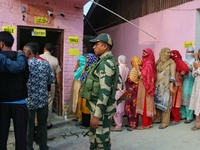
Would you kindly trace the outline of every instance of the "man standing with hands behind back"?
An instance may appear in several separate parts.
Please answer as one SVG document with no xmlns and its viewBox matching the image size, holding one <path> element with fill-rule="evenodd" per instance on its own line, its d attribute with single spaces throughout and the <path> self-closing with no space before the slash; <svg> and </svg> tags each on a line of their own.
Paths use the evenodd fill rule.
<svg viewBox="0 0 200 150">
<path fill-rule="evenodd" d="M 117 87 L 119 76 L 119 70 L 117 65 L 117 61 L 114 58 L 112 54 L 111 49 L 113 45 L 112 39 L 110 35 L 103 33 L 98 36 L 94 39 L 89 41 L 93 44 L 93 50 L 94 48 L 95 55 L 99 56 L 100 60 L 96 63 L 90 67 L 86 81 L 84 82 L 81 94 L 82 97 L 86 98 L 87 102 L 86 106 L 90 109 L 91 113 L 91 117 L 89 133 L 90 145 L 90 150 L 111 150 L 110 135 L 110 131 L 111 119 L 114 114 L 116 110 L 116 106 L 115 95 Z"/>
<path fill-rule="evenodd" d="M 53 52 L 54 51 L 54 47 L 52 43 L 46 43 L 44 49 L 44 53 L 39 56 L 41 57 L 48 61 L 55 75 L 56 79 L 57 87 L 60 88 L 61 88 L 61 69 L 59 65 L 59 62 L 57 58 L 51 55 Z M 55 84 L 51 84 L 51 91 L 49 92 L 48 107 L 48 112 L 47 125 L 47 129 L 53 128 L 51 127 L 53 126 L 51 122 L 52 114 L 52 110 L 53 102 L 55 95 Z M 60 91 L 62 89 L 59 89 L 59 93 Z"/>
</svg>

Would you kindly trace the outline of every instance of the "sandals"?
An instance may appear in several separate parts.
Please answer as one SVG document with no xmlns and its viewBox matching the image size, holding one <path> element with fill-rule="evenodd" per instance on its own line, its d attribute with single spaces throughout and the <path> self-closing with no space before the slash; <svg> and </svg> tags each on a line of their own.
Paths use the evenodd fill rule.
<svg viewBox="0 0 200 150">
<path fill-rule="evenodd" d="M 190 129 L 193 131 L 197 131 L 196 130 L 200 129 L 200 128 L 199 128 L 195 126 L 194 127 Z"/>
<path fill-rule="evenodd" d="M 180 124 L 180 122 L 176 122 L 172 121 L 170 124 L 170 126 L 174 126 Z"/>
<path fill-rule="evenodd" d="M 88 129 L 88 127 L 82 126 L 80 126 L 80 129 Z"/>
<path fill-rule="evenodd" d="M 129 127 L 128 126 L 127 131 L 132 131 L 136 128 Z"/>
<path fill-rule="evenodd" d="M 81 126 L 82 124 L 82 122 L 78 122 L 74 125 L 77 126 Z"/>
<path fill-rule="evenodd" d="M 151 128 L 148 126 L 139 126 L 138 128 L 137 126 L 137 130 L 142 130 Z"/>
<path fill-rule="evenodd" d="M 122 132 L 122 128 L 118 128 L 114 127 L 116 128 L 111 128 L 110 131 L 117 132 Z"/>
<path fill-rule="evenodd" d="M 159 128 L 160 129 L 164 129 L 168 127 L 169 126 L 164 126 L 160 125 Z"/>
<path fill-rule="evenodd" d="M 185 120 L 184 123 L 187 124 L 191 123 L 193 120 Z"/>
</svg>

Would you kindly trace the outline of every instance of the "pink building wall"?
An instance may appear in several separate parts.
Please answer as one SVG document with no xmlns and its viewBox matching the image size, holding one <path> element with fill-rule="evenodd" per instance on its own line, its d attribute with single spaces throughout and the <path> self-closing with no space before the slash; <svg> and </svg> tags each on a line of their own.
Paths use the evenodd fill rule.
<svg viewBox="0 0 200 150">
<path fill-rule="evenodd" d="M 63 103 L 65 103 L 70 100 L 69 99 L 70 95 L 70 90 L 73 78 L 73 71 L 76 64 L 76 62 L 77 56 L 69 56 L 68 53 L 68 48 L 77 48 L 80 50 L 80 54 L 82 54 L 82 50 L 83 28 L 83 7 L 86 2 L 88 2 L 88 0 L 61 0 L 63 1 L 48 0 L 48 4 L 46 0 L 0 0 L 0 31 L 2 26 L 15 26 L 20 25 L 29 26 L 33 26 L 33 25 L 29 25 L 27 22 L 22 20 L 22 14 L 19 7 L 22 5 L 23 6 L 27 9 L 28 5 L 35 5 L 48 7 L 53 9 L 54 17 L 54 22 L 53 26 L 47 26 L 49 25 L 43 27 L 48 28 L 55 28 L 64 29 L 64 35 L 63 64 L 62 68 L 63 72 L 63 89 L 62 87 L 63 95 L 62 99 Z M 78 36 L 80 39 L 80 43 L 76 44 L 72 44 L 68 43 L 68 36 Z M 16 50 L 17 44 L 17 39 L 16 41 L 17 34 L 18 33 L 14 34 L 13 35 L 15 39 L 15 42 L 13 46 L 13 50 Z M 65 17 L 60 17 L 59 13 L 64 11 Z M 35 26 L 42 27 L 44 25 L 34 25 L 35 28 Z M 27 17 L 28 13 L 24 13 L 25 17 Z M 38 12 L 32 12 L 30 13 L 35 13 L 36 15 L 40 15 L 36 13 Z"/>
<path fill-rule="evenodd" d="M 135 27 L 128 23 L 124 23 L 114 27 L 107 29 L 101 32 L 106 32 L 110 34 L 113 38 L 114 42 L 113 53 L 116 58 L 122 54 L 128 57 L 128 63 L 134 55 L 141 57 L 143 48 L 153 48 L 155 55 L 157 61 L 159 55 L 159 51 L 164 47 L 168 47 L 171 49 L 175 49 L 179 50 L 184 59 L 185 53 L 184 42 L 193 41 L 195 46 L 195 40 L 195 30 L 197 25 L 200 25 L 196 21 L 196 15 L 197 11 L 200 7 L 200 0 L 194 0 L 194 1 L 186 3 L 182 5 L 168 9 L 158 12 L 153 13 L 143 17 L 132 20 L 130 21 L 142 29 L 147 32 L 155 38 L 153 38 Z M 131 67 L 130 62 L 128 67 Z M 195 48 L 198 49 L 199 47 Z"/>
</svg>

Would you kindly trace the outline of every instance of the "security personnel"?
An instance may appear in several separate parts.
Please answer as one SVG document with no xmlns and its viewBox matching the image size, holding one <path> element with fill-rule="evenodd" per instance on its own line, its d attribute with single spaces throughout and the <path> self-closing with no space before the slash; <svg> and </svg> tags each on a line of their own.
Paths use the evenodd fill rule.
<svg viewBox="0 0 200 150">
<path fill-rule="evenodd" d="M 89 130 L 90 148 L 92 150 L 111 150 L 110 135 L 110 131 L 111 119 L 114 114 L 116 110 L 116 103 L 114 98 L 115 96 L 118 81 L 119 77 L 119 72 L 117 62 L 114 58 L 111 52 L 112 47 L 113 43 L 111 36 L 105 33 L 98 35 L 95 39 L 89 40 L 93 45 L 94 53 L 100 58 L 98 62 L 90 67 L 89 71 L 88 76 L 82 87 L 81 93 L 83 97 L 87 99 L 87 107 L 91 110 L 90 132 Z"/>
</svg>

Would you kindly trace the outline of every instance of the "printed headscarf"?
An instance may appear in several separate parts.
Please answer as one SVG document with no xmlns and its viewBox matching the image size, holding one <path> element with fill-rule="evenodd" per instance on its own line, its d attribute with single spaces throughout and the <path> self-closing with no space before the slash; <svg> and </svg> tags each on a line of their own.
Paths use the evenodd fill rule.
<svg viewBox="0 0 200 150">
<path fill-rule="evenodd" d="M 173 62 L 173 61 L 174 60 L 170 59 L 170 55 L 166 55 L 166 53 L 168 53 L 172 51 L 168 48 L 164 48 L 162 49 L 161 50 L 159 54 L 159 58 L 156 63 L 157 67 L 156 68 L 159 73 L 161 72 Z"/>
<path fill-rule="evenodd" d="M 174 55 L 170 57 L 174 60 L 174 61 L 176 65 L 176 70 L 177 72 L 184 71 L 187 73 L 185 74 L 189 73 L 189 69 L 185 62 L 182 60 L 182 57 L 178 50 L 173 50 L 170 52 Z"/>
<path fill-rule="evenodd" d="M 148 94 L 152 96 L 154 96 L 156 76 L 156 69 L 154 53 L 152 49 L 148 48 L 144 49 L 144 50 L 147 54 L 145 57 L 143 54 L 142 59 L 142 65 L 141 74 L 143 78 L 143 83 Z"/>
<path fill-rule="evenodd" d="M 142 61 L 138 56 L 134 56 L 133 58 L 132 56 L 131 62 L 132 68 L 129 75 L 130 80 L 134 82 L 134 83 L 138 83 L 139 79 L 138 71 L 140 70 L 138 70 L 142 65 Z"/>
<path fill-rule="evenodd" d="M 192 66 L 195 60 L 194 55 L 194 53 L 187 53 L 190 51 L 195 51 L 193 47 L 187 47 L 186 52 L 186 54 L 184 60 L 185 61 L 190 65 L 188 66 Z"/>
<path fill-rule="evenodd" d="M 83 70 L 85 66 L 86 61 L 86 57 L 84 56 L 80 56 L 76 59 L 79 61 L 79 66 L 75 72 L 74 73 L 74 77 L 76 80 L 80 80 L 80 78 L 82 74 Z"/>
<path fill-rule="evenodd" d="M 81 75 L 81 79 L 82 83 L 84 82 L 87 77 L 88 71 L 90 66 L 98 61 L 98 59 L 96 55 L 92 53 L 88 53 L 86 56 L 87 60 L 86 58 L 86 65 L 85 72 Z"/>
</svg>

